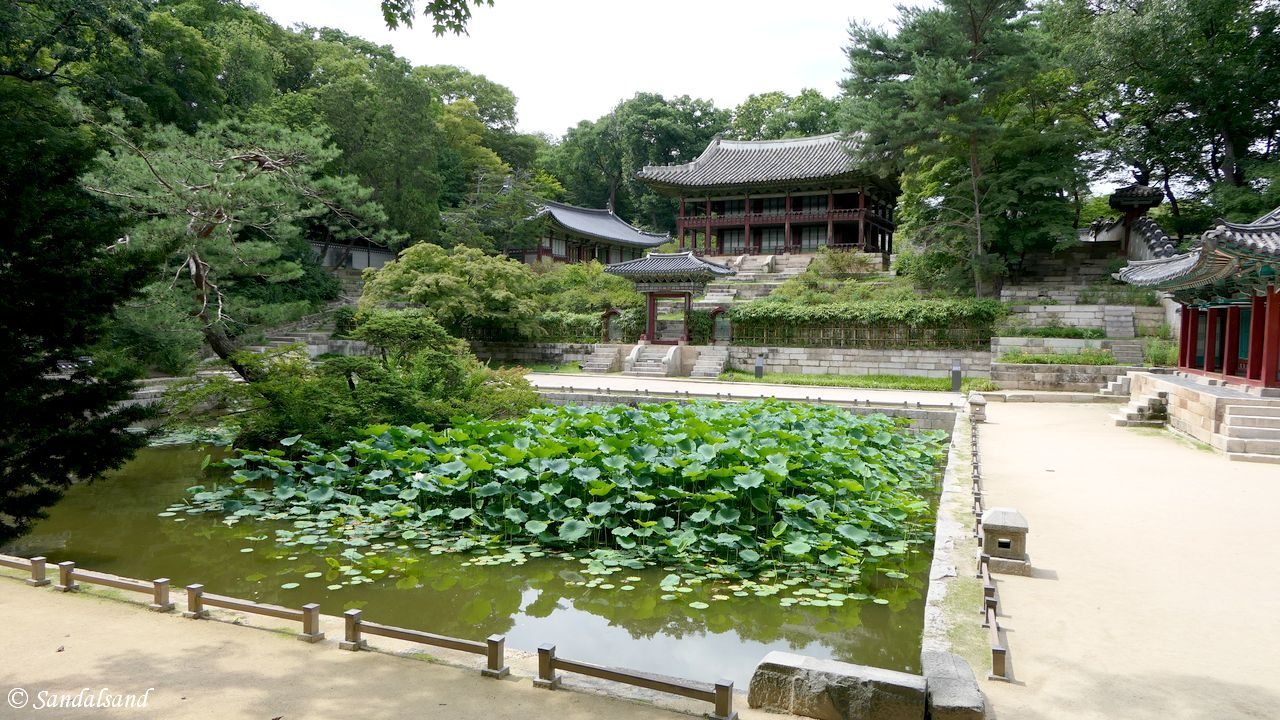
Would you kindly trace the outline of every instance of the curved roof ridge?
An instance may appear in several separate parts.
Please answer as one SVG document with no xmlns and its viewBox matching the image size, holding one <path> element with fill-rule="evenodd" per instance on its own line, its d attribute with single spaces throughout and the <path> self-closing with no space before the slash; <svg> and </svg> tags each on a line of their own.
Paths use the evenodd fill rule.
<svg viewBox="0 0 1280 720">
<path fill-rule="evenodd" d="M 839 132 L 833 132 L 820 135 L 754 140 L 720 139 L 721 144 L 731 146 L 759 146 L 772 144 L 776 145 L 795 144 L 815 144 L 821 141 L 826 141 L 834 138 L 838 139 L 845 133 Z"/>
<path fill-rule="evenodd" d="M 551 215 L 555 223 L 573 232 L 603 240 L 644 248 L 653 247 L 667 242 L 670 238 L 669 233 L 652 233 L 638 228 L 623 220 L 608 209 L 585 208 L 544 199 L 541 203 L 538 215 Z"/>
</svg>

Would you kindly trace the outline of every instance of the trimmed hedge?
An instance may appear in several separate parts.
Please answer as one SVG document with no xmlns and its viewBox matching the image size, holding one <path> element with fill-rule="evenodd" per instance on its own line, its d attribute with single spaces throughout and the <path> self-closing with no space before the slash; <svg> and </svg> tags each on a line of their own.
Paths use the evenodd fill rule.
<svg viewBox="0 0 1280 720">
<path fill-rule="evenodd" d="M 905 347 L 962 348 L 981 347 L 989 342 L 996 324 L 1004 318 L 1007 309 L 995 300 L 959 300 L 918 299 L 902 301 L 875 301 L 817 304 L 801 304 L 764 300 L 734 307 L 730 312 L 733 325 L 733 345 L 771 345 L 805 347 L 846 347 L 891 348 Z"/>
</svg>

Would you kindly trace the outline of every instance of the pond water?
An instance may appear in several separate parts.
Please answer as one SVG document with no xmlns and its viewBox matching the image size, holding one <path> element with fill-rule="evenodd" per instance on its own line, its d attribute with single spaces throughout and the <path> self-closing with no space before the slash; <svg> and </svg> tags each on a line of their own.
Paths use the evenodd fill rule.
<svg viewBox="0 0 1280 720">
<path fill-rule="evenodd" d="M 75 561 L 79 567 L 143 579 L 170 577 L 175 588 L 199 582 L 210 592 L 296 607 L 309 602 L 320 602 L 322 612 L 335 615 L 348 608 L 361 608 L 368 620 L 477 640 L 495 633 L 507 635 L 507 647 L 528 651 L 552 641 L 561 657 L 707 681 L 725 677 L 744 689 L 757 662 L 771 649 L 913 672 L 918 670 L 928 557 L 915 555 L 906 580 L 879 579 L 874 595 L 890 602 L 886 605 L 846 600 L 842 607 L 781 607 L 776 597 L 734 597 L 714 602 L 710 595 L 727 592 L 723 587 L 702 589 L 664 601 L 658 581 L 668 572 L 660 567 L 623 571 L 603 582 L 634 587 L 631 591 L 584 587 L 579 562 L 537 557 L 522 565 L 461 566 L 472 555 L 438 555 L 403 547 L 395 552 L 416 553 L 410 573 L 371 575 L 371 582 L 331 589 L 340 578 L 321 555 L 277 546 L 260 524 L 228 528 L 217 517 L 157 515 L 183 499 L 185 488 L 210 481 L 200 467 L 207 451 L 186 447 L 144 449 L 130 464 L 103 481 L 73 488 L 28 535 L 2 548 L 4 553 Z M 710 607 L 698 610 L 687 604 L 705 600 Z"/>
</svg>

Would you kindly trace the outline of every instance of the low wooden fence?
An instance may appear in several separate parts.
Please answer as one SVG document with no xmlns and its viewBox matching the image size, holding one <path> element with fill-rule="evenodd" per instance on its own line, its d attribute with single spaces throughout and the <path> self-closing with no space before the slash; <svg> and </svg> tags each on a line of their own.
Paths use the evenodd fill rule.
<svg viewBox="0 0 1280 720">
<path fill-rule="evenodd" d="M 558 688 L 562 681 L 555 671 L 571 672 L 711 703 L 715 712 L 707 716 L 713 720 L 733 720 L 738 717 L 733 708 L 733 682 L 724 679 L 711 684 L 556 658 L 554 644 L 538 647 L 539 673 L 534 685 L 548 689 Z M 505 636 L 493 635 L 480 642 L 366 621 L 359 609 L 344 612 L 344 639 L 337 644 L 341 649 L 355 651 L 369 649 L 364 635 L 379 636 L 485 656 L 487 665 L 480 672 L 490 678 L 502 678 L 510 674 L 505 659 Z M 187 608 L 182 616 L 195 619 L 208 619 L 210 606 L 301 623 L 300 640 L 313 643 L 325 639 L 320 627 L 320 605 L 313 603 L 295 609 L 205 592 L 203 585 L 193 584 L 185 586 Z M 76 568 L 74 561 L 57 562 L 57 581 L 51 587 L 62 592 L 78 591 L 82 583 L 152 595 L 148 607 L 159 612 L 169 612 L 176 608 L 170 597 L 170 580 L 166 578 L 145 581 Z M 30 573 L 26 582 L 34 587 L 51 585 L 46 557 L 24 558 L 0 554 L 0 566 Z"/>
<path fill-rule="evenodd" d="M 973 509 L 975 518 L 974 531 L 979 547 L 977 562 L 977 576 L 983 582 L 982 626 L 988 629 L 992 668 L 989 678 L 1008 681 L 1007 648 L 1002 641 L 998 619 L 999 602 L 994 581 L 989 568 L 989 557 L 982 548 L 983 541 L 982 516 L 985 506 L 979 445 L 979 423 L 971 419 L 971 466 Z"/>
</svg>

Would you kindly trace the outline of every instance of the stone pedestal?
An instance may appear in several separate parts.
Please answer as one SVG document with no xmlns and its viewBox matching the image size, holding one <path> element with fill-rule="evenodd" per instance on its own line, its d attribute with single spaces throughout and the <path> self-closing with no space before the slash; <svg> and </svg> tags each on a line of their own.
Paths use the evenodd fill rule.
<svg viewBox="0 0 1280 720">
<path fill-rule="evenodd" d="M 988 565 L 992 573 L 1030 575 L 1031 568 L 1029 556 L 1026 551 L 1026 537 L 1029 531 L 1029 527 L 1024 516 L 1013 508 L 993 507 L 987 509 L 982 515 L 983 553 L 989 557 Z"/>
<path fill-rule="evenodd" d="M 774 712 L 785 712 L 823 720 L 921 720 L 926 714 L 926 683 L 924 677 L 900 672 L 775 651 L 765 656 L 754 673 L 749 686 L 748 706 Z"/>
</svg>

